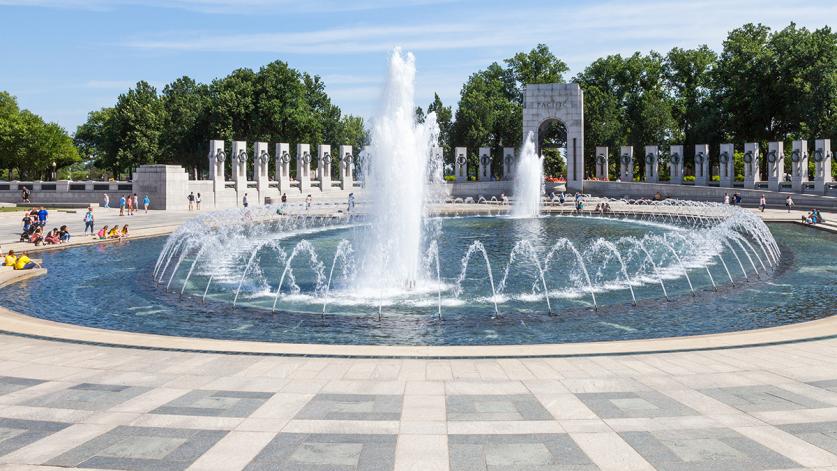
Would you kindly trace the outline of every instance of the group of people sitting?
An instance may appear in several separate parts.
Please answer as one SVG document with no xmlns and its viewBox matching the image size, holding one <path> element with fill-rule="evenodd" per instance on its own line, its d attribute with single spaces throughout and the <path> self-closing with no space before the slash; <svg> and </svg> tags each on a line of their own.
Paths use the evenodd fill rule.
<svg viewBox="0 0 837 471">
<path fill-rule="evenodd" d="M 9 250 L 3 261 L 3 266 L 8 266 L 13 267 L 14 270 L 26 270 L 36 268 L 40 268 L 38 262 L 31 260 L 25 252 L 18 256 L 13 250 Z"/>
<path fill-rule="evenodd" d="M 611 208 L 608 202 L 602 202 L 597 204 L 594 211 L 601 214 L 607 213 L 611 211 Z"/>
<path fill-rule="evenodd" d="M 66 224 L 48 231 L 44 229 L 47 223 L 48 211 L 43 207 L 25 211 L 22 220 L 23 225 L 19 240 L 22 242 L 29 242 L 35 244 L 36 246 L 44 244 L 58 244 L 68 242 L 71 236 Z"/>
<path fill-rule="evenodd" d="M 802 215 L 802 222 L 806 224 L 814 224 L 823 223 L 824 221 L 823 217 L 818 209 L 810 209 L 807 215 Z"/>
<path fill-rule="evenodd" d="M 128 237 L 129 233 L 128 225 L 126 223 L 120 230 L 119 226 L 115 225 L 110 228 L 106 225 L 97 232 L 96 236 L 99 240 L 114 239 L 123 239 Z"/>
</svg>

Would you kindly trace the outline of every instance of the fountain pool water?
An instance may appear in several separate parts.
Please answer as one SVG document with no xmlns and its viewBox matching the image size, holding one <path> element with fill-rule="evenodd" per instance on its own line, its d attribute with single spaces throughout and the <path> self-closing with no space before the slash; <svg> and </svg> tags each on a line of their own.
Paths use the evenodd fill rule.
<svg viewBox="0 0 837 471">
<path fill-rule="evenodd" d="M 773 225 L 759 236 L 746 227 L 761 227 L 762 223 L 727 215 L 720 221 L 696 216 L 713 213 L 713 207 L 683 204 L 656 207 L 656 217 L 647 213 L 648 205 L 611 203 L 620 217 L 546 216 L 538 218 L 474 217 L 433 218 L 440 226 L 441 235 L 418 263 L 423 276 L 431 281 L 429 289 L 391 293 L 363 293 L 351 290 L 359 268 L 354 244 L 367 238 L 369 227 L 365 221 L 315 216 L 279 216 L 266 209 L 251 210 L 247 225 L 242 212 L 234 210 L 208 215 L 189 223 L 170 238 L 134 240 L 124 244 L 71 248 L 41 255 L 50 270 L 45 276 L 0 289 L 4 306 L 37 317 L 94 327 L 182 336 L 306 343 L 436 345 L 524 344 L 648 338 L 722 332 L 780 325 L 832 315 L 837 292 L 837 236 L 789 224 Z M 274 298 L 283 277 L 281 293 Z"/>
</svg>

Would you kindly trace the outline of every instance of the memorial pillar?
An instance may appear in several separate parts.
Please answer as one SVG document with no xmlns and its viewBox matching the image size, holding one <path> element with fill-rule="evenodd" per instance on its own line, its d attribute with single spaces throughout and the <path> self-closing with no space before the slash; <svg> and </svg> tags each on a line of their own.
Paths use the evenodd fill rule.
<svg viewBox="0 0 837 471">
<path fill-rule="evenodd" d="M 784 171 L 784 165 L 783 142 L 768 142 L 768 152 L 766 157 L 768 172 L 768 189 L 771 191 L 779 191 Z"/>
<path fill-rule="evenodd" d="M 670 183 L 683 184 L 684 154 L 684 145 L 671 145 L 669 152 L 669 175 L 670 173 L 669 181 Z"/>
<path fill-rule="evenodd" d="M 512 147 L 503 147 L 503 180 L 509 180 L 513 179 L 514 161 L 515 149 Z"/>
<path fill-rule="evenodd" d="M 330 145 L 322 144 L 318 146 L 318 164 L 317 173 L 320 184 L 321 191 L 325 192 L 327 191 L 331 191 L 331 162 Z"/>
<path fill-rule="evenodd" d="M 658 170 L 659 162 L 659 148 L 655 144 L 650 146 L 645 146 L 645 170 L 644 174 L 646 183 L 657 183 L 659 180 Z"/>
<path fill-rule="evenodd" d="M 605 147 L 595 147 L 595 160 L 596 164 L 595 169 L 595 175 L 598 180 L 608 181 L 608 168 L 609 152 L 608 147 L 604 146 Z"/>
<path fill-rule="evenodd" d="M 720 144 L 719 159 L 719 165 L 720 187 L 733 187 L 735 180 L 734 157 L 734 145 L 730 143 Z"/>
<path fill-rule="evenodd" d="M 634 167 L 633 156 L 633 146 L 622 146 L 620 149 L 620 179 L 624 182 L 632 182 L 633 180 Z"/>
<path fill-rule="evenodd" d="M 694 168 L 695 174 L 695 186 L 707 186 L 710 180 L 709 153 L 709 144 L 699 144 L 695 146 Z"/>
<path fill-rule="evenodd" d="M 309 144 L 297 144 L 297 154 L 296 158 L 297 162 L 297 172 L 296 179 L 299 183 L 300 192 L 303 193 L 310 191 L 310 184 L 311 178 L 310 171 L 311 157 Z"/>
<path fill-rule="evenodd" d="M 478 181 L 492 181 L 492 164 L 490 148 L 488 147 L 479 147 L 479 155 L 480 157 L 478 171 L 479 169 L 478 177 Z"/>
<path fill-rule="evenodd" d="M 338 156 L 339 160 L 339 170 L 340 174 L 339 179 L 341 183 L 341 190 L 352 190 L 354 178 L 353 172 L 354 168 L 354 157 L 352 151 L 352 146 L 348 145 L 341 145 L 339 148 L 339 152 Z"/>
<path fill-rule="evenodd" d="M 254 174 L 257 185 L 258 203 L 260 205 L 264 204 L 269 188 L 269 177 L 268 172 L 270 156 L 268 152 L 268 143 L 264 142 L 256 142 L 254 145 Z"/>
<path fill-rule="evenodd" d="M 275 164 L 276 180 L 278 183 L 278 187 L 280 194 L 289 191 L 291 187 L 290 182 L 290 165 L 291 157 L 289 151 L 289 143 L 277 143 L 275 146 Z"/>
<path fill-rule="evenodd" d="M 808 164 L 808 151 L 807 140 L 796 140 L 792 142 L 791 166 L 792 170 L 792 190 L 795 192 L 802 192 L 804 183 L 808 182 L 809 167 Z"/>
<path fill-rule="evenodd" d="M 225 186 L 225 174 L 224 169 L 226 157 L 226 153 L 224 149 L 224 140 L 211 140 L 208 156 L 209 179 L 213 182 L 213 192 L 216 193 L 224 190 Z"/>
<path fill-rule="evenodd" d="M 814 186 L 815 192 L 822 194 L 826 192 L 826 184 L 832 182 L 832 166 L 833 154 L 831 151 L 831 144 L 830 139 L 819 139 L 815 141 L 815 148 L 813 157 L 815 165 L 814 182 Z"/>
<path fill-rule="evenodd" d="M 466 182 L 468 179 L 467 147 L 455 147 L 455 182 Z"/>
<path fill-rule="evenodd" d="M 234 157 L 232 162 L 233 178 L 237 195 L 236 205 L 240 204 L 240 201 L 247 190 L 247 166 L 249 158 L 246 147 L 247 146 L 246 141 L 234 141 L 233 143 L 232 152 Z"/>
</svg>

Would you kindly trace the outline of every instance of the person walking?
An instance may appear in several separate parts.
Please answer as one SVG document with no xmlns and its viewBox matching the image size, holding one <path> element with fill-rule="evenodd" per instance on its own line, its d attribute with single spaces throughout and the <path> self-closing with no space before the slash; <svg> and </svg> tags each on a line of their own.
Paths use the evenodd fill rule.
<svg viewBox="0 0 837 471">
<path fill-rule="evenodd" d="M 353 193 L 348 194 L 348 204 L 347 213 L 351 212 L 355 205 L 355 198 Z"/>
<path fill-rule="evenodd" d="M 145 195 L 143 199 L 143 206 L 146 214 L 148 214 L 148 209 L 151 203 L 150 199 L 148 195 Z"/>
<path fill-rule="evenodd" d="M 89 228 L 91 235 L 95 235 L 94 224 L 94 217 L 92 207 L 88 207 L 87 211 L 84 216 L 83 220 L 85 224 L 84 234 L 86 234 Z"/>
<path fill-rule="evenodd" d="M 195 198 L 194 192 L 189 192 L 191 193 L 187 196 L 188 204 L 188 210 L 191 211 L 193 210 Z"/>
<path fill-rule="evenodd" d="M 30 192 L 28 188 L 29 187 L 24 186 L 21 191 L 21 198 L 23 203 L 30 203 Z"/>
<path fill-rule="evenodd" d="M 763 195 L 761 195 L 759 203 L 759 207 L 761 212 L 763 213 L 765 209 L 766 205 L 766 197 Z"/>
<path fill-rule="evenodd" d="M 105 208 L 109 208 L 109 203 L 110 201 L 109 196 L 106 192 L 103 196 L 103 207 Z"/>
<path fill-rule="evenodd" d="M 123 194 L 120 198 L 119 203 L 119 216 L 124 216 L 124 212 L 126 204 L 126 199 L 124 195 Z"/>
<path fill-rule="evenodd" d="M 133 215 L 134 207 L 133 199 L 130 193 L 126 199 L 127 214 L 131 216 Z"/>
<path fill-rule="evenodd" d="M 133 201 L 133 211 L 136 212 L 139 210 L 139 203 L 138 196 L 135 192 L 132 197 Z"/>
<path fill-rule="evenodd" d="M 249 203 L 248 200 L 248 196 L 246 192 L 243 196 L 242 203 L 244 208 L 247 208 Z"/>
<path fill-rule="evenodd" d="M 787 210 L 787 211 L 789 214 L 791 210 L 794 205 L 794 203 L 790 195 L 789 194 L 786 198 L 785 203 Z"/>
<path fill-rule="evenodd" d="M 201 194 L 199 193 L 198 192 L 195 198 L 196 209 L 199 211 L 200 210 L 201 200 Z"/>
</svg>

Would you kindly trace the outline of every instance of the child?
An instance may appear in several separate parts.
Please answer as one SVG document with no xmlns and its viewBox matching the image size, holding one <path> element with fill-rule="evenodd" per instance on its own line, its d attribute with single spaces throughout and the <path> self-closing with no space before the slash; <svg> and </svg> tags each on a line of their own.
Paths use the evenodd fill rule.
<svg viewBox="0 0 837 471">
<path fill-rule="evenodd" d="M 128 224 L 124 225 L 121 231 L 120 238 L 127 238 L 128 236 Z"/>
<path fill-rule="evenodd" d="M 70 241 L 71 235 L 66 225 L 62 225 L 59 231 L 59 235 L 61 243 L 65 243 Z"/>
<path fill-rule="evenodd" d="M 97 236 L 98 240 L 103 240 L 107 238 L 108 231 L 108 227 L 106 224 L 103 228 L 98 231 Z"/>
<path fill-rule="evenodd" d="M 92 207 L 89 207 L 83 218 L 85 225 L 84 234 L 86 235 L 88 228 L 90 231 L 91 235 L 94 235 L 94 217 Z"/>
<path fill-rule="evenodd" d="M 108 239 L 118 239 L 119 237 L 119 229 L 118 225 L 114 225 L 108 233 L 107 236 Z"/>
</svg>

